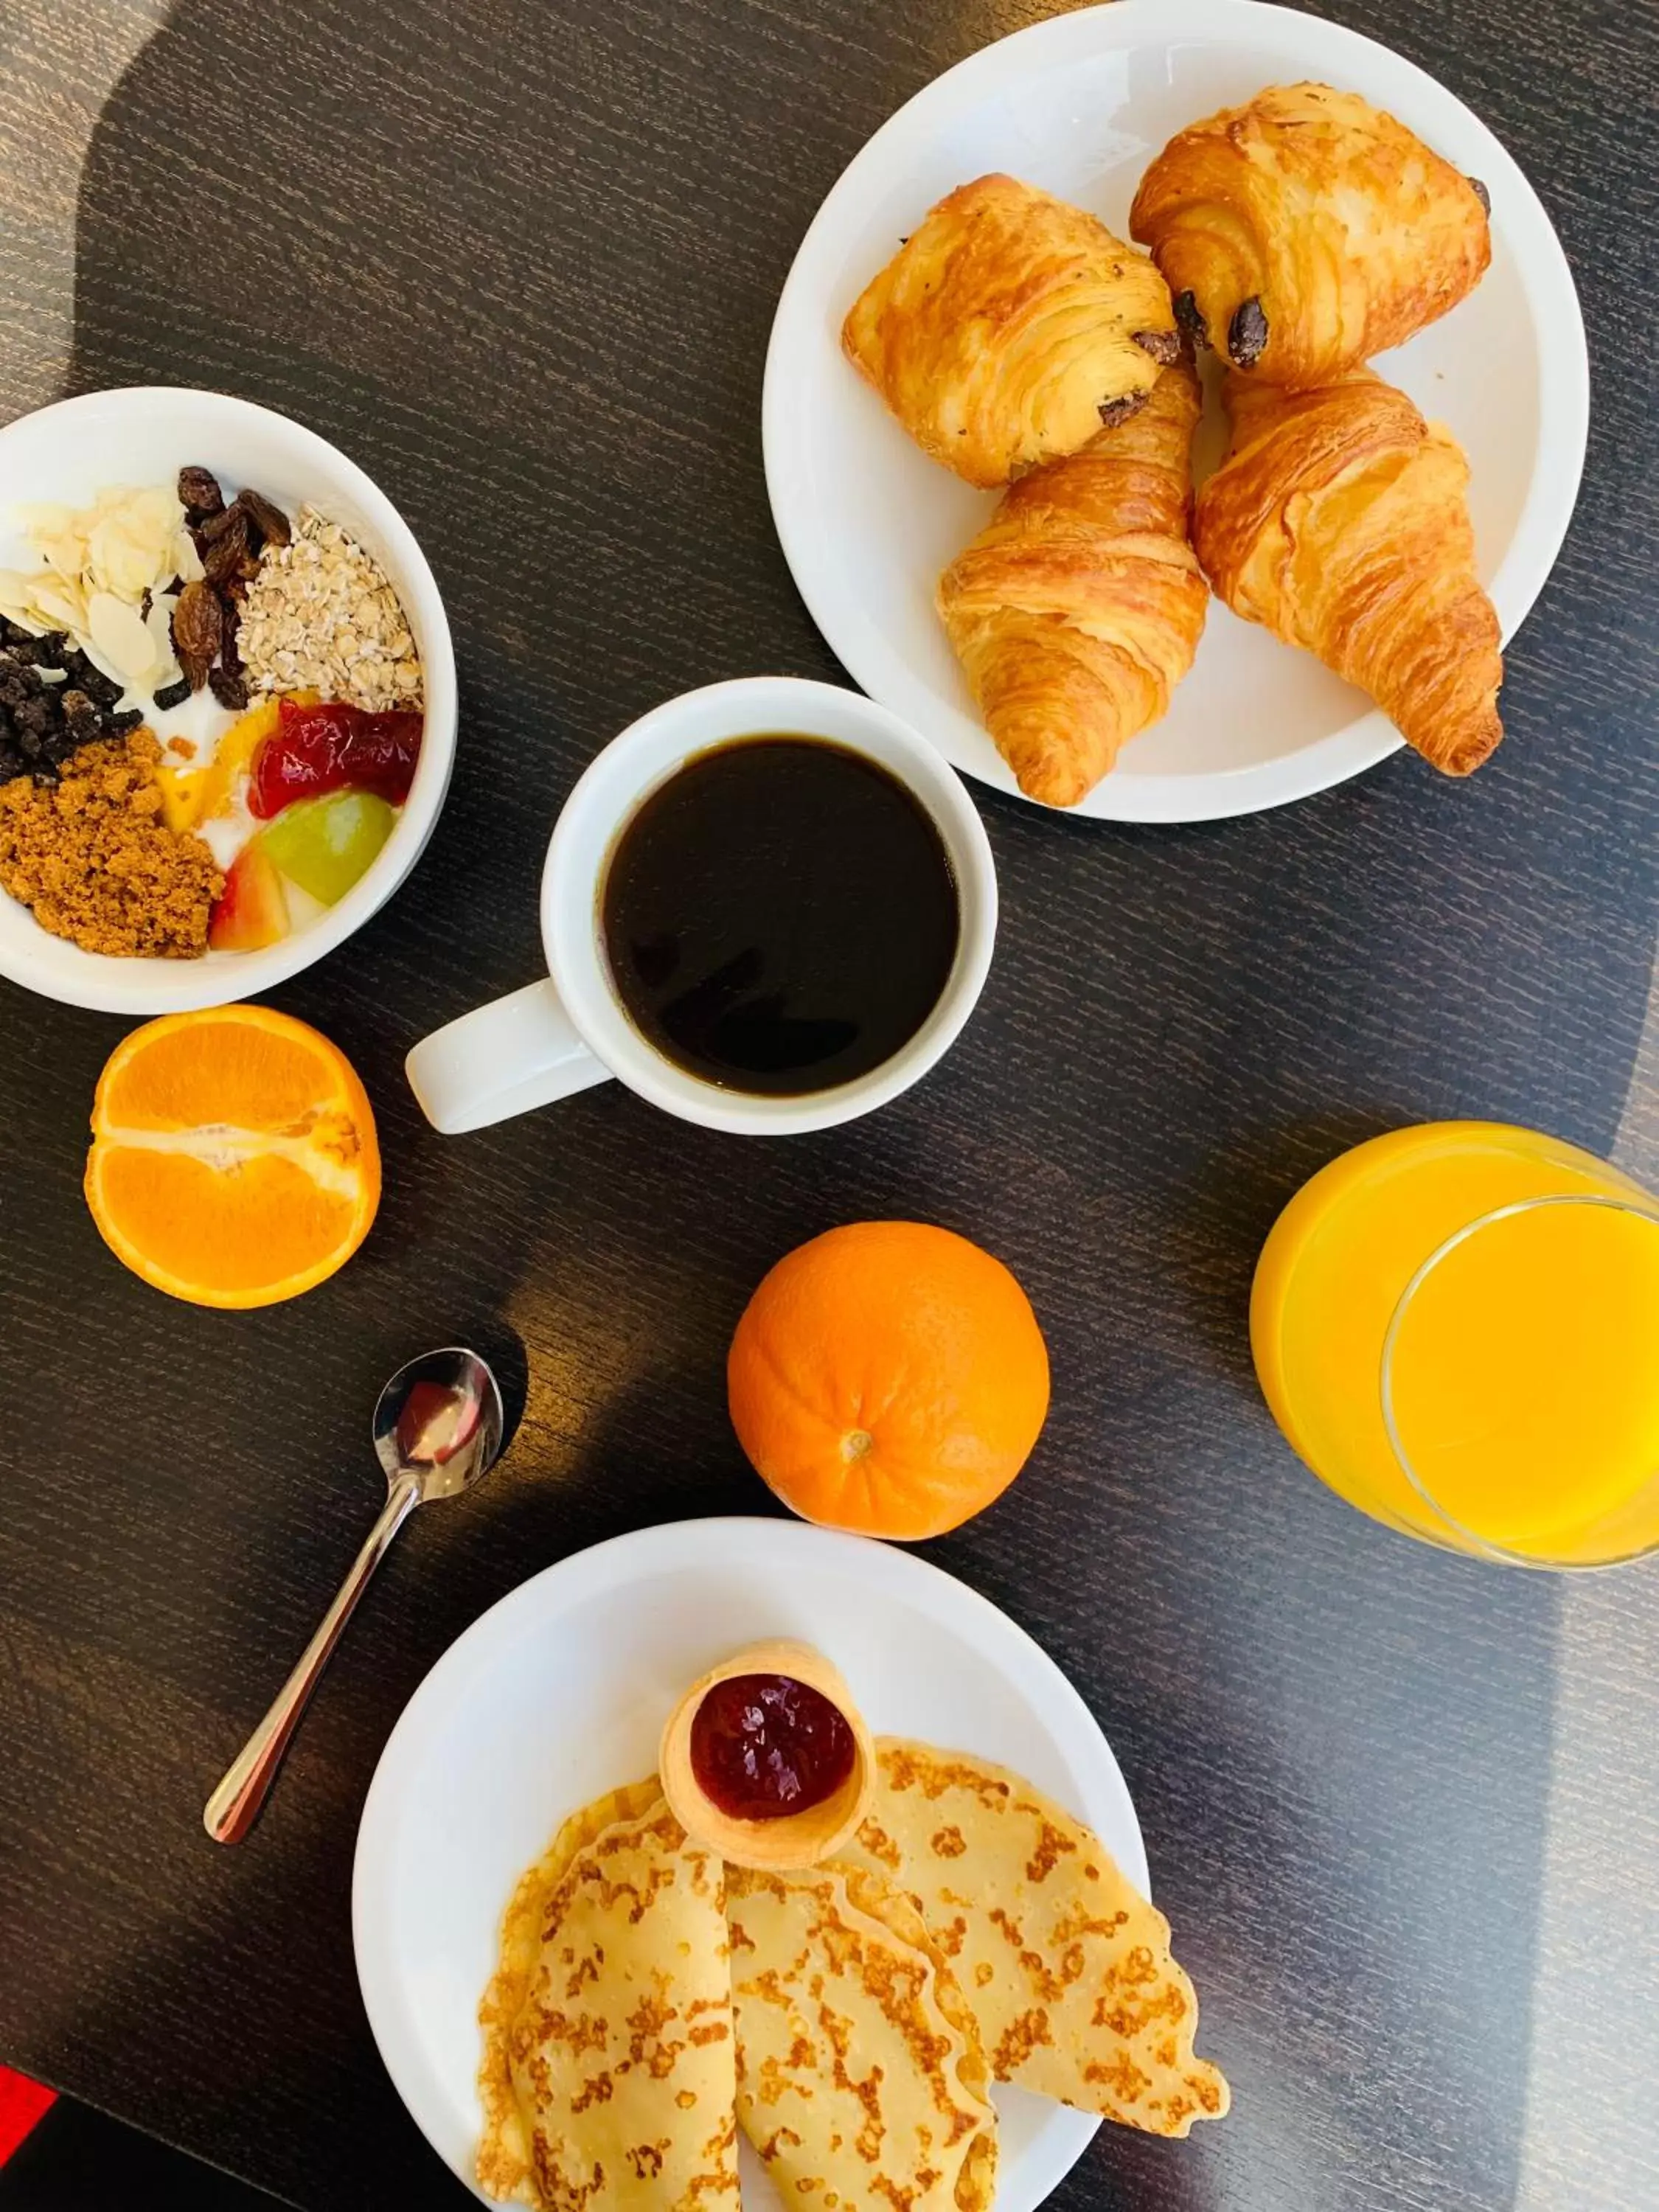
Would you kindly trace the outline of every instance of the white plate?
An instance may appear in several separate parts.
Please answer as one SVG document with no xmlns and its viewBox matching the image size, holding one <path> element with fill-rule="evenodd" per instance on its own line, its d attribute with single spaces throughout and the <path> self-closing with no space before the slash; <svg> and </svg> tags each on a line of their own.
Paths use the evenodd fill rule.
<svg viewBox="0 0 1659 2212">
<path fill-rule="evenodd" d="M 539 1574 L 490 1610 L 452 1646 L 416 1692 L 386 1747 L 367 1799 L 356 1849 L 353 1905 L 356 1964 L 369 2021 L 392 2081 L 429 2142 L 469 2184 L 478 2130 L 477 2002 L 495 1964 L 497 1923 L 520 1872 L 544 1850 L 563 1816 L 605 1790 L 651 1771 L 666 1714 L 686 1684 L 737 1646 L 763 1637 L 799 1637 L 824 1650 L 842 1669 L 871 1727 L 971 1751 L 1014 1767 L 1093 1826 L 1131 1880 L 1147 1891 L 1147 1864 L 1133 1804 L 1112 1752 L 1077 1692 L 1047 1655 L 1001 1612 L 947 1575 L 902 1550 L 792 1522 L 733 1517 L 659 1526 L 593 1547 Z M 1032 2212 L 1075 2162 L 1099 2123 L 1033 2095 L 998 2087 L 1002 2127 L 996 2212 Z M 744 2146 L 745 2212 L 779 2203 Z"/>
<path fill-rule="evenodd" d="M 1273 83 L 1311 78 L 1362 94 L 1489 188 L 1492 202 L 1493 264 L 1473 296 L 1378 366 L 1463 442 L 1473 465 L 1471 506 L 1483 574 L 1508 639 L 1531 608 L 1559 550 L 1579 488 L 1588 421 L 1588 365 L 1582 318 L 1566 258 L 1535 193 L 1495 137 L 1455 96 L 1411 63 L 1340 25 L 1250 0 L 1118 0 L 1035 25 L 969 58 L 917 94 L 875 134 L 835 185 L 808 231 L 781 297 L 768 357 L 763 406 L 765 463 L 776 527 L 798 586 L 819 628 L 858 684 L 929 737 L 957 767 L 1010 792 L 1017 787 L 977 720 L 932 604 L 937 574 L 981 525 L 994 501 L 927 459 L 841 355 L 838 334 L 848 307 L 931 204 L 962 181 L 1000 168 L 1090 209 L 1124 236 L 1134 187 L 1152 158 L 1181 127 Z M 1230 817 L 1299 799 L 1374 764 L 1401 742 L 1389 720 L 1318 663 L 1212 603 L 1198 658 L 1163 722 L 1128 745 L 1117 767 L 1074 811 L 1117 820 L 1171 822 Z"/>
</svg>

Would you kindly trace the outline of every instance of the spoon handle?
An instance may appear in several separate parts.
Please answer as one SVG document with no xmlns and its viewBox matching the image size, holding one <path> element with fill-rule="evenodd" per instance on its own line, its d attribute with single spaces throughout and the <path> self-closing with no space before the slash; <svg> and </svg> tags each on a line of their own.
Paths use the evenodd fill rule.
<svg viewBox="0 0 1659 2212">
<path fill-rule="evenodd" d="M 361 1595 L 400 1526 L 420 1498 L 415 1479 L 406 1475 L 393 1480 L 383 1510 L 323 1620 L 287 1681 L 207 1802 L 204 1817 L 207 1833 L 219 1844 L 242 1841 L 253 1825 L 312 1692 Z"/>
</svg>

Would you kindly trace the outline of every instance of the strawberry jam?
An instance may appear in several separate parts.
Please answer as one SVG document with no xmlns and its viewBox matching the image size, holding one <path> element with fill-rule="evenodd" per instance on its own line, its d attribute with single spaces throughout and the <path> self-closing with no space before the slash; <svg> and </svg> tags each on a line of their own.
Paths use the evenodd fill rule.
<svg viewBox="0 0 1659 2212">
<path fill-rule="evenodd" d="M 797 1814 L 823 1803 L 841 1789 L 853 1771 L 857 1750 L 852 1729 L 838 1708 L 814 1688 L 781 1674 L 744 1674 L 718 1681 L 702 1699 L 693 1719 L 690 1735 L 690 1762 L 697 1783 L 714 1805 L 731 1818 L 763 1820 Z"/>
<path fill-rule="evenodd" d="M 255 817 L 270 819 L 294 801 L 348 787 L 369 791 L 397 807 L 407 799 L 420 752 L 423 719 L 420 712 L 402 709 L 372 714 L 342 702 L 301 707 L 285 698 L 280 702 L 278 728 L 259 744 L 252 763 L 248 805 Z"/>
</svg>

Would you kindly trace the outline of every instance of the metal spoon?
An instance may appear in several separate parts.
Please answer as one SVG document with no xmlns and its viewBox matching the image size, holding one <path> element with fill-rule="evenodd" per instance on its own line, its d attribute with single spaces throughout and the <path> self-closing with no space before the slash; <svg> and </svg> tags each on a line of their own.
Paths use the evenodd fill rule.
<svg viewBox="0 0 1659 2212">
<path fill-rule="evenodd" d="M 368 1581 L 407 1516 L 421 1503 L 458 1494 L 483 1479 L 501 1452 L 504 1423 L 500 1392 L 489 1365 L 472 1350 L 449 1346 L 407 1362 L 386 1382 L 376 1405 L 372 1430 L 374 1448 L 387 1476 L 386 1504 L 322 1622 L 282 1690 L 206 1804 L 204 1824 L 214 1840 L 227 1844 L 240 1841 L 252 1826 L 317 1681 Z"/>
</svg>

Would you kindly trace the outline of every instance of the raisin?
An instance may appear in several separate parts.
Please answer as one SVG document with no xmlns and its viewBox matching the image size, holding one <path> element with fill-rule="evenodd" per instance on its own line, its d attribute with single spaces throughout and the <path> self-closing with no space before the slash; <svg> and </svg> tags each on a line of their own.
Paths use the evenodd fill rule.
<svg viewBox="0 0 1659 2212">
<path fill-rule="evenodd" d="M 219 651 L 222 632 L 222 610 L 216 594 L 208 581 L 196 580 L 186 586 L 178 599 L 172 618 L 172 640 L 181 669 L 192 690 L 199 690 L 207 679 L 208 672 Z"/>
<path fill-rule="evenodd" d="M 1169 366 L 1179 359 L 1182 348 L 1181 334 L 1176 329 L 1165 330 L 1141 330 L 1133 333 L 1133 341 L 1161 366 Z"/>
<path fill-rule="evenodd" d="M 231 520 L 226 529 L 210 542 L 204 557 L 204 569 L 208 584 L 221 590 L 240 571 L 243 563 L 251 555 L 251 539 L 246 514 L 234 508 L 226 511 Z"/>
<path fill-rule="evenodd" d="M 1478 178 L 1471 176 L 1467 179 L 1478 199 L 1486 216 L 1490 218 L 1492 205 L 1490 191 L 1483 181 Z"/>
<path fill-rule="evenodd" d="M 169 711 L 183 704 L 191 695 L 191 686 L 187 678 L 182 677 L 178 680 L 156 690 L 154 695 L 154 704 L 159 711 Z"/>
<path fill-rule="evenodd" d="M 224 507 L 222 493 L 216 476 L 210 471 L 201 466 L 187 465 L 179 470 L 177 483 L 177 495 L 191 524 L 198 526 L 209 518 L 218 514 Z"/>
<path fill-rule="evenodd" d="M 1127 394 L 1112 401 L 1100 404 L 1097 410 L 1102 423 L 1108 428 L 1117 427 L 1139 411 L 1146 404 L 1148 394 L 1143 392 Z"/>
<path fill-rule="evenodd" d="M 239 526 L 246 527 L 246 511 L 238 501 L 218 511 L 201 525 L 195 533 L 199 545 L 214 544 L 228 531 Z"/>
<path fill-rule="evenodd" d="M 1269 325 L 1258 295 L 1252 295 L 1241 303 L 1231 319 L 1228 332 L 1228 353 L 1234 365 L 1241 369 L 1253 368 L 1259 361 L 1268 342 Z"/>
<path fill-rule="evenodd" d="M 282 546 L 290 542 L 291 532 L 288 517 L 276 505 L 252 489 L 245 487 L 239 495 L 237 503 L 243 507 L 264 543 Z"/>
</svg>

